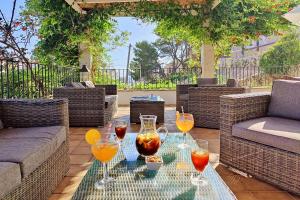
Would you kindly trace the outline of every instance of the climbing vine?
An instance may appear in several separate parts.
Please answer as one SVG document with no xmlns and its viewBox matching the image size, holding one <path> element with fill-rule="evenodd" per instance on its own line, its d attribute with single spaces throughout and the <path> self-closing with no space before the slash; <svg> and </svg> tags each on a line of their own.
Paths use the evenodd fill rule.
<svg viewBox="0 0 300 200">
<path fill-rule="evenodd" d="M 213 9 L 213 0 L 205 0 L 203 4 L 191 3 L 186 3 L 187 1 L 165 1 L 161 3 L 142 0 L 136 3 L 117 3 L 100 8 L 87 11 L 87 15 L 81 15 L 75 11 L 63 0 L 27 0 L 26 5 L 26 9 L 22 14 L 29 17 L 36 17 L 39 21 L 39 34 L 40 40 L 35 51 L 35 54 L 39 60 L 47 62 L 54 62 L 65 65 L 78 65 L 79 43 L 86 43 L 95 57 L 103 60 L 105 53 L 105 44 L 110 42 L 114 45 L 120 45 L 126 38 L 127 34 L 123 32 L 119 33 L 116 28 L 116 23 L 111 17 L 118 15 L 134 16 L 148 22 L 157 22 L 156 33 L 160 36 L 167 39 L 174 38 L 180 41 L 187 41 L 199 53 L 200 46 L 204 42 L 214 44 L 217 48 L 219 55 L 224 54 L 232 45 L 245 44 L 251 39 L 256 39 L 261 35 L 282 34 L 282 32 L 288 29 L 290 24 L 280 16 L 298 4 L 300 0 L 222 0 L 220 4 Z"/>
</svg>

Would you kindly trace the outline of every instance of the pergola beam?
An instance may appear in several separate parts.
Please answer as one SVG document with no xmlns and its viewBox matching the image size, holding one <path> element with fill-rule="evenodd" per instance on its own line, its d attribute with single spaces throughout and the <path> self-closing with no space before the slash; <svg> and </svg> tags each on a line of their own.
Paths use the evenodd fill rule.
<svg viewBox="0 0 300 200">
<path fill-rule="evenodd" d="M 73 9 L 81 14 L 86 14 L 86 10 L 85 12 L 78 4 L 75 0 L 65 0 Z"/>
</svg>

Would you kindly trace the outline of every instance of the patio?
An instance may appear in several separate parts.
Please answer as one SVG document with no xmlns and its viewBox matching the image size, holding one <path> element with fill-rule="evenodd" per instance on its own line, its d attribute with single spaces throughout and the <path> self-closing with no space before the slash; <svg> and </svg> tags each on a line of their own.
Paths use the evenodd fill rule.
<svg viewBox="0 0 300 200">
<path fill-rule="evenodd" d="M 194 138 L 198 138 L 208 140 L 210 144 L 210 151 L 215 153 L 213 155 L 213 165 L 218 173 L 234 193 L 239 200 L 299 200 L 300 197 L 281 190 L 271 185 L 255 179 L 246 177 L 246 176 L 235 173 L 224 166 L 216 162 L 217 156 L 219 149 L 219 130 L 200 128 L 193 128 L 191 134 Z M 53 193 L 49 200 L 55 200 L 59 199 L 64 200 L 70 199 L 76 190 L 87 171 L 93 160 L 90 150 L 90 145 L 85 142 L 84 135 L 89 128 L 70 128 L 70 148 L 71 168 L 67 175 Z M 175 123 L 175 107 L 168 106 L 165 110 L 165 124 L 171 133 L 174 132 L 178 132 Z M 129 107 L 119 107 L 116 118 L 120 118 L 129 120 Z M 135 132 L 139 130 L 139 125 L 132 124 L 129 128 L 128 132 Z"/>
</svg>

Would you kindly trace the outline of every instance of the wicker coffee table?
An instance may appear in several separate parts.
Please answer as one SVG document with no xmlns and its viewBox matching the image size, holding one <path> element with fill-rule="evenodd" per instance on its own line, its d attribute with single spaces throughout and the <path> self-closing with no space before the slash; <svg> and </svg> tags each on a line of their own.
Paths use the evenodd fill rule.
<svg viewBox="0 0 300 200">
<path fill-rule="evenodd" d="M 150 96 L 132 97 L 130 100 L 130 122 L 133 123 L 140 123 L 140 119 L 139 118 L 140 114 L 145 115 L 156 115 L 157 117 L 157 123 L 164 123 L 164 103 L 165 105 L 164 98 L 163 100 L 160 96 L 152 95 L 148 95 Z"/>
<path fill-rule="evenodd" d="M 187 151 L 180 151 L 177 149 L 177 145 L 181 140 L 181 133 L 171 133 L 168 137 L 157 154 L 162 155 L 164 163 L 158 171 L 148 171 L 145 164 L 144 160 L 138 160 L 133 163 L 127 163 L 121 151 L 119 151 L 118 155 L 109 163 L 110 175 L 116 179 L 116 182 L 110 187 L 100 190 L 95 189 L 94 186 L 95 181 L 102 178 L 103 170 L 101 163 L 95 161 L 83 179 L 72 199 L 75 200 L 82 200 L 86 199 L 91 200 L 101 199 L 114 200 L 119 200 L 128 199 L 132 200 L 147 199 L 151 200 L 176 199 L 194 199 L 217 200 L 236 200 L 236 198 L 211 165 L 208 165 L 205 170 L 204 175 L 209 181 L 210 185 L 205 189 L 198 188 L 191 184 L 190 177 L 192 173 L 196 173 L 190 159 L 190 153 Z M 183 161 L 188 163 L 188 168 L 182 169 L 177 169 L 177 163 Z M 192 146 L 197 145 L 190 135 L 187 135 L 187 143 Z M 134 140 L 137 134 L 127 134 L 124 140 Z M 135 147 L 127 147 L 134 151 L 135 151 Z"/>
</svg>

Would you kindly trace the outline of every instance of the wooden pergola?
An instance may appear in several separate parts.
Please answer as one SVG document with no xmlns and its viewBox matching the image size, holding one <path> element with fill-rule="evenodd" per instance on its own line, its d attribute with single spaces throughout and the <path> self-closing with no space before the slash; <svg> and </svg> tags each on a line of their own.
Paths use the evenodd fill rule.
<svg viewBox="0 0 300 200">
<path fill-rule="evenodd" d="M 117 3 L 131 3 L 133 4 L 138 2 L 141 0 L 65 0 L 68 4 L 72 6 L 73 9 L 80 13 L 85 14 L 87 10 L 95 9 L 108 6 Z M 206 2 L 206 0 L 178 0 L 179 3 L 184 7 L 189 5 L 190 4 L 205 4 Z M 147 0 L 147 1 L 155 3 L 160 3 L 162 4 L 167 2 L 170 0 Z M 213 8 L 219 4 L 220 2 L 220 0 L 215 0 L 214 5 L 213 3 Z"/>
<path fill-rule="evenodd" d="M 82 14 L 87 14 L 87 10 L 88 11 L 92 9 L 96 9 L 105 7 L 109 7 L 111 5 L 118 3 L 130 3 L 134 5 L 142 0 L 65 0 L 73 9 Z M 210 44 L 203 44 L 201 50 L 201 57 L 202 77 L 215 77 L 215 71 L 214 66 L 215 68 L 214 47 Z M 79 60 L 80 66 L 85 65 L 90 69 L 91 68 L 92 58 L 91 54 L 88 51 L 88 49 L 83 43 L 80 47 L 80 56 Z M 204 4 L 208 1 L 204 0 L 176 0 L 184 8 L 191 4 Z M 168 2 L 171 0 L 146 0 L 157 4 L 163 4 Z M 215 8 L 222 0 L 215 0 L 211 8 Z"/>
</svg>

